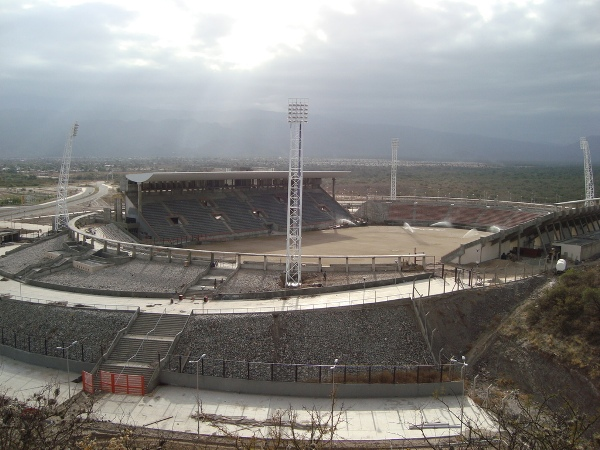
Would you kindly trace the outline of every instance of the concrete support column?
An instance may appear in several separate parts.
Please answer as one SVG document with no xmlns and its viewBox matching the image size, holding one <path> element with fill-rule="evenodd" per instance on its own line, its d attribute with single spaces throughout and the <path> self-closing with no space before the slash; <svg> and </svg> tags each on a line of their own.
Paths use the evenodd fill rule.
<svg viewBox="0 0 600 450">
<path fill-rule="evenodd" d="M 264 255 L 263 258 L 263 270 L 266 271 L 267 271 L 268 263 L 268 259 L 266 255 Z"/>
<path fill-rule="evenodd" d="M 132 248 L 132 258 L 135 259 L 136 257 L 136 251 L 137 249 L 135 245 L 133 245 Z"/>
<path fill-rule="evenodd" d="M 154 256 L 154 246 L 151 246 L 150 249 L 149 256 L 149 260 L 152 261 Z"/>
<path fill-rule="evenodd" d="M 172 260 L 172 251 L 169 247 L 168 252 L 168 262 L 170 263 Z"/>
<path fill-rule="evenodd" d="M 321 272 L 322 270 L 322 259 L 320 256 L 318 259 L 318 271 Z"/>
<path fill-rule="evenodd" d="M 345 259 L 346 266 L 345 264 L 346 273 L 349 273 L 349 259 L 347 256 Z"/>
<path fill-rule="evenodd" d="M 139 214 L 141 214 L 143 213 L 142 208 L 142 183 L 138 183 L 137 185 L 138 195 L 138 206 L 137 204 Z"/>
<path fill-rule="evenodd" d="M 538 234 L 538 236 L 540 240 L 540 244 L 544 252 L 544 256 L 548 257 L 548 254 L 541 231 L 538 224 L 537 226 L 536 224 L 536 230 Z"/>
<path fill-rule="evenodd" d="M 371 268 L 372 272 L 375 272 L 376 264 L 375 262 L 376 258 L 374 257 L 372 257 Z"/>
<path fill-rule="evenodd" d="M 119 255 L 121 248 L 121 244 L 119 241 L 117 244 L 117 255 Z"/>
</svg>

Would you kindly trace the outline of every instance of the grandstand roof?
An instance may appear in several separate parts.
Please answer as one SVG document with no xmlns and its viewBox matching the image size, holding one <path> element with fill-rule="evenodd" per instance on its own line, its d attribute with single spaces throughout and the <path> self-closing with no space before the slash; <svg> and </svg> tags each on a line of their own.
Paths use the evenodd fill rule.
<svg viewBox="0 0 600 450">
<path fill-rule="evenodd" d="M 288 171 L 228 171 L 226 172 L 157 172 L 147 173 L 127 174 L 126 178 L 131 181 L 136 183 L 153 182 L 178 181 L 205 180 L 255 179 L 263 179 L 284 178 L 288 177 Z M 336 178 L 351 173 L 348 171 L 304 171 L 304 178 Z"/>
</svg>

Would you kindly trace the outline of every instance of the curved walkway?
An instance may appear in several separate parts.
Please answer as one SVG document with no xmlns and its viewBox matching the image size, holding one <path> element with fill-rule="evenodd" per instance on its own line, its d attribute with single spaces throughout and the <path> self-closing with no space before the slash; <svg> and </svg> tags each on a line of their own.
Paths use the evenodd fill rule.
<svg viewBox="0 0 600 450">
<path fill-rule="evenodd" d="M 67 306 L 84 305 L 101 309 L 134 309 L 138 307 L 145 312 L 161 312 L 187 314 L 191 312 L 198 314 L 251 313 L 296 310 L 317 309 L 378 303 L 393 300 L 439 294 L 452 291 L 453 286 L 446 281 L 445 285 L 439 277 L 431 279 L 394 285 L 299 297 L 254 300 L 216 300 L 205 303 L 202 298 L 186 297 L 180 301 L 174 298 L 173 303 L 168 299 L 155 299 L 135 297 L 122 297 L 82 294 L 47 289 L 20 283 L 10 279 L 0 282 L 0 293 L 9 295 L 14 298 L 37 303 L 48 303 L 61 302 Z"/>
</svg>

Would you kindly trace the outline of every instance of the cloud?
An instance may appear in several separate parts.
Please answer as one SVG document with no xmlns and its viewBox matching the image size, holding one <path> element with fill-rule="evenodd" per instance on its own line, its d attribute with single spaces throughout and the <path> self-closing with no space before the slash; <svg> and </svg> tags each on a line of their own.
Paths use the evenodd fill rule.
<svg viewBox="0 0 600 450">
<path fill-rule="evenodd" d="M 581 135 L 599 133 L 600 55 L 600 2 L 596 0 L 562 2 L 558 0 L 532 1 L 421 0 L 412 2 L 351 0 L 331 2 L 305 1 L 301 6 L 282 1 L 158 2 L 134 1 L 34 0 L 26 7 L 14 1 L 0 7 L 0 86 L 0 103 L 10 107 L 83 107 L 97 110 L 148 108 L 192 111 L 254 108 L 284 111 L 288 97 L 310 97 L 311 112 L 350 120 L 387 123 L 501 137 L 567 142 Z"/>
</svg>

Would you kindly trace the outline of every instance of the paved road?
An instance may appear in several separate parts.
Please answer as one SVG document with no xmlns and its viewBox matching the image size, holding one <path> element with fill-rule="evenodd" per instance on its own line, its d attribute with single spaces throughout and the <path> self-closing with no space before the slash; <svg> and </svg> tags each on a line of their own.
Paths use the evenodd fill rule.
<svg viewBox="0 0 600 450">
<path fill-rule="evenodd" d="M 4 207 L 0 208 L 0 219 L 19 220 L 34 217 L 54 215 L 56 211 L 56 201 L 49 202 L 37 205 L 29 205 L 13 207 Z M 94 186 L 89 186 L 83 187 L 79 193 L 68 198 L 67 202 L 71 211 L 78 210 L 82 208 L 94 209 L 94 203 L 108 193 L 109 187 L 101 182 L 95 182 Z"/>
</svg>

